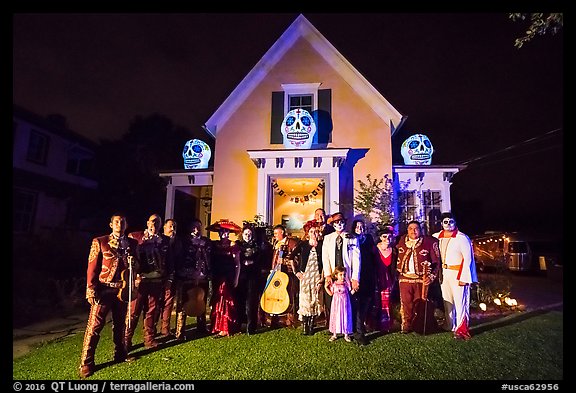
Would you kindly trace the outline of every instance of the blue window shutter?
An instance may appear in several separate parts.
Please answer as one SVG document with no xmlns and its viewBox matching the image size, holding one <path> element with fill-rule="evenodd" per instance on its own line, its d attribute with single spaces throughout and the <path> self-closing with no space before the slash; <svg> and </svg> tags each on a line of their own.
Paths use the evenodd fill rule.
<svg viewBox="0 0 576 393">
<path fill-rule="evenodd" d="M 318 109 L 316 112 L 315 120 L 316 122 L 317 128 L 318 144 L 324 144 L 328 143 L 332 141 L 332 130 L 333 128 L 331 114 L 331 89 L 319 89 L 318 92 Z"/>
<path fill-rule="evenodd" d="M 283 137 L 281 131 L 281 126 L 284 119 L 284 94 L 283 90 L 278 92 L 272 92 L 272 100 L 271 121 L 271 125 L 270 144 L 283 144 Z"/>
</svg>

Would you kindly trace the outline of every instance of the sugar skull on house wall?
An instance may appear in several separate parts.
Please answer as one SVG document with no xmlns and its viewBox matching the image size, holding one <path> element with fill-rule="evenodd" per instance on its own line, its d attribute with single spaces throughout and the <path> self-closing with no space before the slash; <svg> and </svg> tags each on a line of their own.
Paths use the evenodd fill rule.
<svg viewBox="0 0 576 393">
<path fill-rule="evenodd" d="M 308 111 L 300 108 L 289 111 L 285 117 L 281 126 L 281 132 L 283 136 L 283 144 L 285 148 L 292 149 L 310 149 L 315 134 L 317 129 L 313 118 Z"/>
<path fill-rule="evenodd" d="M 408 138 L 402 143 L 401 150 L 401 154 L 404 160 L 404 165 L 431 165 L 432 159 L 432 155 L 434 151 L 431 141 L 426 135 L 420 134 L 414 134 Z"/>
<path fill-rule="evenodd" d="M 198 139 L 193 139 L 186 142 L 182 155 L 184 162 L 184 169 L 198 169 L 207 168 L 209 161 L 211 157 L 211 150 L 208 144 Z"/>
</svg>

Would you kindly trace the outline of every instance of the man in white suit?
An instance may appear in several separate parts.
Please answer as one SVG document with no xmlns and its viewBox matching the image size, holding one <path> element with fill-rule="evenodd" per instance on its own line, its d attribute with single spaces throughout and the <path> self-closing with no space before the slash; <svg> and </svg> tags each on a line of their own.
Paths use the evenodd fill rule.
<svg viewBox="0 0 576 393">
<path fill-rule="evenodd" d="M 346 221 L 342 213 L 338 212 L 330 216 L 327 223 L 334 227 L 335 231 L 325 236 L 322 247 L 322 256 L 323 272 L 325 279 L 325 285 L 326 289 L 333 281 L 333 274 L 335 267 L 341 264 L 346 268 L 346 279 L 350 284 L 352 291 L 358 291 L 360 284 L 360 273 L 361 263 L 360 252 L 356 237 L 350 234 L 344 230 Z M 329 319 L 331 296 L 325 305 L 326 309 L 326 318 Z"/>
<path fill-rule="evenodd" d="M 466 340 L 471 338 L 469 330 L 470 313 L 469 308 L 471 284 L 478 282 L 471 239 L 459 230 L 452 213 L 443 213 L 441 219 L 443 230 L 432 235 L 439 239 L 442 264 L 442 276 L 441 287 L 445 312 L 445 329 L 453 332 L 455 339 Z"/>
</svg>

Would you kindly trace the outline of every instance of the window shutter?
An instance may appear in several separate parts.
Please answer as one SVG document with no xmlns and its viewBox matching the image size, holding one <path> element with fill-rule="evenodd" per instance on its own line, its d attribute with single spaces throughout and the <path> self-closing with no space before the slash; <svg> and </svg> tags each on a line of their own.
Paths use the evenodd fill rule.
<svg viewBox="0 0 576 393">
<path fill-rule="evenodd" d="M 283 137 L 281 131 L 281 126 L 284 119 L 284 94 L 283 90 L 278 92 L 272 92 L 271 125 L 270 144 L 283 144 Z"/>
<path fill-rule="evenodd" d="M 333 125 L 332 127 L 331 108 L 331 89 L 319 89 L 318 92 L 318 107 L 316 119 L 318 142 L 320 144 L 324 144 L 328 143 L 332 141 L 332 133 Z"/>
</svg>

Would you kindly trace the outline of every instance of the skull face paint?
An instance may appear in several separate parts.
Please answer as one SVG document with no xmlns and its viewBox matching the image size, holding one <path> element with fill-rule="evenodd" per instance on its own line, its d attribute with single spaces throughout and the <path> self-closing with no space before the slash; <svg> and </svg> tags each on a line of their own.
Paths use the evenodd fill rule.
<svg viewBox="0 0 576 393">
<path fill-rule="evenodd" d="M 406 139 L 402 144 L 401 149 L 401 154 L 404 160 L 404 165 L 431 165 L 432 159 L 432 155 L 434 151 L 431 141 L 426 135 L 420 134 L 415 134 Z"/>
<path fill-rule="evenodd" d="M 283 136 L 283 143 L 285 148 L 292 149 L 310 149 L 316 130 L 316 125 L 314 120 L 308 111 L 300 108 L 289 111 L 281 126 L 281 132 Z"/>
<path fill-rule="evenodd" d="M 343 231 L 345 226 L 345 222 L 340 220 L 338 221 L 336 221 L 332 224 L 334 228 L 337 232 L 341 232 Z"/>
<path fill-rule="evenodd" d="M 198 169 L 207 168 L 209 161 L 211 157 L 211 151 L 209 146 L 204 142 L 198 139 L 193 139 L 186 142 L 182 155 L 184 162 L 184 169 Z"/>
<path fill-rule="evenodd" d="M 247 228 L 242 232 L 242 237 L 245 242 L 250 243 L 253 238 L 253 234 L 251 229 Z"/>
<path fill-rule="evenodd" d="M 445 231 L 449 231 L 451 232 L 455 231 L 456 227 L 456 223 L 454 219 L 452 218 L 444 218 L 442 221 L 442 226 Z"/>
</svg>

